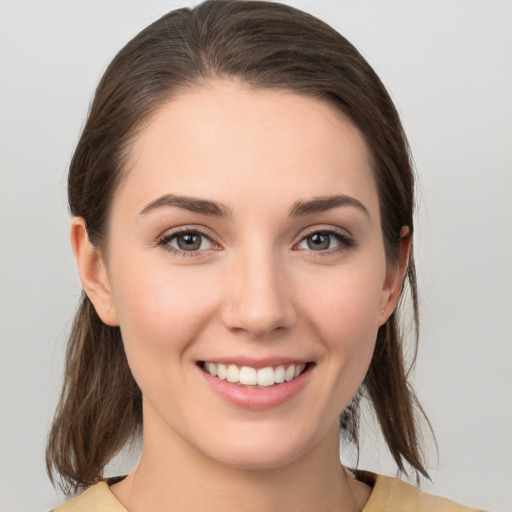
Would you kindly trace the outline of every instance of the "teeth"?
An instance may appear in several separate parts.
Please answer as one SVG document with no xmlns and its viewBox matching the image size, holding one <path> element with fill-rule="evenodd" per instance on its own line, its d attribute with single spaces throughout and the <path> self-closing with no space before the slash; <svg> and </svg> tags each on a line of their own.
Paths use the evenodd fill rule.
<svg viewBox="0 0 512 512">
<path fill-rule="evenodd" d="M 217 376 L 217 365 L 210 363 L 206 363 L 206 368 L 209 373 L 213 376 Z"/>
<path fill-rule="evenodd" d="M 239 382 L 244 385 L 256 385 L 257 383 L 257 371 L 253 368 L 245 366 L 243 366 L 240 370 L 239 378 Z"/>
<path fill-rule="evenodd" d="M 235 365 L 230 364 L 232 365 L 228 365 L 227 369 L 227 373 L 226 380 L 233 383 L 239 382 L 239 368 Z"/>
<path fill-rule="evenodd" d="M 274 371 L 272 367 L 267 367 L 258 370 L 257 378 L 257 382 L 259 386 L 271 386 L 275 383 L 274 378 Z"/>
<path fill-rule="evenodd" d="M 274 381 L 277 383 L 283 383 L 285 380 L 285 367 L 281 365 L 276 368 L 274 372 Z"/>
<path fill-rule="evenodd" d="M 217 374 L 218 378 L 222 380 L 226 379 L 227 375 L 227 369 L 226 365 L 222 364 L 214 365 L 216 364 L 211 363 L 209 364 L 210 368 L 210 374 L 214 376 L 214 374 L 211 369 L 211 368 L 216 366 L 217 368 Z"/>
<path fill-rule="evenodd" d="M 202 368 L 211 375 L 232 383 L 237 383 L 247 386 L 253 386 L 266 387 L 290 381 L 298 377 L 304 370 L 306 366 L 305 364 L 280 365 L 274 368 L 268 367 L 257 369 L 246 366 L 239 367 L 233 364 L 226 365 L 221 363 L 217 364 L 213 363 L 205 362 Z"/>
<path fill-rule="evenodd" d="M 302 372 L 305 368 L 306 365 L 304 364 L 298 364 L 300 365 L 296 365 L 294 374 L 294 378 L 297 378 Z"/>
</svg>

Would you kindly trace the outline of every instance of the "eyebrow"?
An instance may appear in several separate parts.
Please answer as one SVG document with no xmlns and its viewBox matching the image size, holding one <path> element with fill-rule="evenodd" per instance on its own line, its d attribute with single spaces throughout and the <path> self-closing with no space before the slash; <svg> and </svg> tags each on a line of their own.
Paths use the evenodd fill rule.
<svg viewBox="0 0 512 512">
<path fill-rule="evenodd" d="M 315 197 L 308 200 L 302 200 L 295 202 L 290 211 L 289 216 L 302 216 L 311 214 L 325 212 L 340 207 L 354 207 L 360 210 L 369 217 L 371 217 L 366 207 L 358 200 L 350 196 L 344 195 L 333 195 L 329 196 Z"/>
<path fill-rule="evenodd" d="M 186 196 L 181 196 L 173 194 L 166 194 L 151 202 L 144 207 L 140 213 L 140 215 L 145 215 L 153 210 L 165 207 L 177 207 L 205 215 L 221 217 L 225 217 L 226 218 L 231 216 L 231 210 L 226 206 L 221 203 L 214 202 L 209 200 L 202 199 Z"/>
<path fill-rule="evenodd" d="M 149 203 L 141 210 L 140 215 L 145 215 L 153 210 L 165 207 L 177 207 L 205 215 L 226 218 L 232 217 L 232 213 L 229 207 L 221 203 L 203 199 L 186 196 L 181 196 L 174 194 L 166 194 Z M 316 197 L 308 200 L 300 200 L 294 203 L 289 213 L 290 218 L 324 212 L 340 207 L 354 207 L 359 209 L 369 217 L 369 213 L 365 206 L 358 200 L 350 196 L 342 195 Z"/>
</svg>

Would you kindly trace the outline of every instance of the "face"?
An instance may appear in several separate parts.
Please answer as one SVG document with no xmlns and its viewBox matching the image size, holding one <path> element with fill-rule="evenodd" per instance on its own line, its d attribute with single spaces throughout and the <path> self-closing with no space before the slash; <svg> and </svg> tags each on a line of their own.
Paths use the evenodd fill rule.
<svg viewBox="0 0 512 512">
<path fill-rule="evenodd" d="M 255 90 L 222 81 L 178 95 L 160 108 L 134 140 L 125 175 L 113 198 L 107 246 L 103 255 L 105 299 L 92 298 L 104 321 L 120 325 L 129 364 L 144 397 L 144 435 L 164 443 L 179 444 L 221 463 L 239 467 L 279 467 L 320 449 L 336 437 L 338 417 L 359 388 L 369 365 L 378 329 L 391 313 L 396 301 L 397 272 L 387 267 L 380 225 L 378 196 L 367 148 L 358 130 L 325 102 L 285 91 Z"/>
</svg>

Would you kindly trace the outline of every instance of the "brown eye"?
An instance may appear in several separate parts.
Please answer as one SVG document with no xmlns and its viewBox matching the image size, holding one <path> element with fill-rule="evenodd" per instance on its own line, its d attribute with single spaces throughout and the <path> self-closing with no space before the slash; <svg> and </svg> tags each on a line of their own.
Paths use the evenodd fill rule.
<svg viewBox="0 0 512 512">
<path fill-rule="evenodd" d="M 177 246 L 178 244 L 179 249 L 186 251 L 193 251 L 197 250 L 201 247 L 202 239 L 201 235 L 195 234 L 184 234 L 186 235 L 181 235 L 176 238 Z"/>
<path fill-rule="evenodd" d="M 196 252 L 212 248 L 213 244 L 211 240 L 206 236 L 197 232 L 181 232 L 169 236 L 162 240 L 162 245 L 166 245 L 179 252 Z"/>
<path fill-rule="evenodd" d="M 347 234 L 335 231 L 317 231 L 312 233 L 311 233 L 302 239 L 296 246 L 297 249 L 319 252 L 345 249 L 353 246 L 355 241 Z"/>
<path fill-rule="evenodd" d="M 324 250 L 329 249 L 331 242 L 331 235 L 322 233 L 316 233 L 306 237 L 306 239 L 308 248 L 312 250 Z"/>
</svg>

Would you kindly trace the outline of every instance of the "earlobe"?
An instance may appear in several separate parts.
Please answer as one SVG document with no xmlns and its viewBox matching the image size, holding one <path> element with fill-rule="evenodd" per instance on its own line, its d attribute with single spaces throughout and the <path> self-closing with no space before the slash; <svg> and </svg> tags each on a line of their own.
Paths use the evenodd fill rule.
<svg viewBox="0 0 512 512">
<path fill-rule="evenodd" d="M 391 315 L 395 309 L 399 299 L 403 280 L 407 271 L 411 246 L 412 238 L 410 230 L 407 226 L 403 226 L 400 233 L 400 254 L 396 263 L 388 269 L 384 286 L 380 311 L 379 326 L 383 325 Z"/>
<path fill-rule="evenodd" d="M 89 238 L 84 218 L 78 217 L 74 217 L 71 224 L 70 234 L 70 238 L 78 269 L 83 288 L 85 292 L 93 304 L 97 313 L 104 323 L 111 326 L 115 326 L 119 325 L 110 285 L 104 260 L 101 251 L 92 244 Z"/>
</svg>

